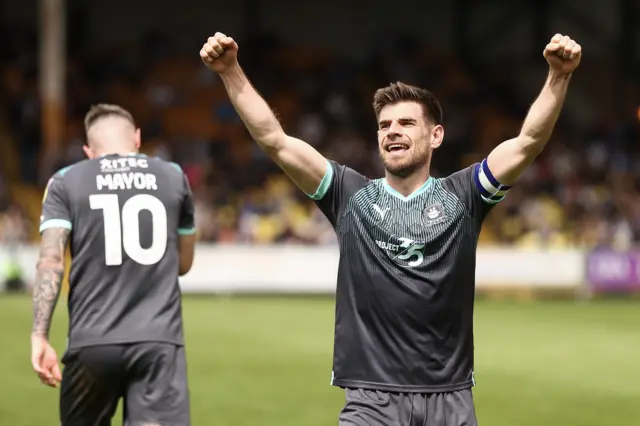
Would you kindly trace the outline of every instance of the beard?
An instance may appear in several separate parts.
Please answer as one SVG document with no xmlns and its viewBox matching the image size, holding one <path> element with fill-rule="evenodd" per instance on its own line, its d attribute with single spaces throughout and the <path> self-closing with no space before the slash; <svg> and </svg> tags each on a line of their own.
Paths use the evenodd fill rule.
<svg viewBox="0 0 640 426">
<path fill-rule="evenodd" d="M 380 152 L 379 155 L 382 161 L 385 170 L 392 175 L 401 178 L 405 178 L 411 175 L 417 170 L 427 164 L 430 156 L 428 151 L 418 153 L 414 152 L 408 153 L 402 159 L 393 159 L 385 157 L 386 152 Z"/>
</svg>

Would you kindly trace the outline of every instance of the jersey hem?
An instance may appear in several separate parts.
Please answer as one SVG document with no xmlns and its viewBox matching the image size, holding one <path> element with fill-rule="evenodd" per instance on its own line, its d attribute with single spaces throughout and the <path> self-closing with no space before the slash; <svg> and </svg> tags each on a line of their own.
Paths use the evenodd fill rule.
<svg viewBox="0 0 640 426">
<path fill-rule="evenodd" d="M 54 228 L 61 228 L 69 230 L 72 230 L 72 224 L 69 220 L 63 219 L 48 219 L 40 224 L 39 231 L 41 234 L 44 230 Z"/>
<path fill-rule="evenodd" d="M 184 236 L 192 235 L 196 234 L 196 229 L 195 227 L 193 228 L 179 228 L 178 230 L 178 234 Z"/>
<path fill-rule="evenodd" d="M 325 196 L 329 189 L 333 179 L 333 173 L 334 173 L 332 164 L 326 159 L 326 170 L 324 175 L 315 193 L 313 194 L 307 194 L 307 196 L 316 201 L 321 200 Z"/>
<path fill-rule="evenodd" d="M 504 195 L 497 198 L 488 198 L 483 195 L 481 195 L 482 200 L 486 203 L 489 204 L 494 205 L 492 204 L 497 204 L 503 201 L 505 197 Z"/>
<path fill-rule="evenodd" d="M 141 343 L 150 342 L 167 343 L 179 346 L 184 346 L 184 340 L 179 339 L 157 338 L 138 338 L 134 339 L 118 339 L 96 340 L 86 340 L 74 342 L 70 341 L 66 349 L 78 349 L 86 347 L 98 346 Z"/>
<path fill-rule="evenodd" d="M 407 393 L 434 393 L 453 392 L 467 389 L 474 386 L 473 380 L 468 381 L 456 384 L 431 386 L 413 385 L 388 384 L 362 381 L 346 380 L 333 380 L 332 386 L 343 388 L 360 388 L 376 390 L 388 392 Z"/>
</svg>

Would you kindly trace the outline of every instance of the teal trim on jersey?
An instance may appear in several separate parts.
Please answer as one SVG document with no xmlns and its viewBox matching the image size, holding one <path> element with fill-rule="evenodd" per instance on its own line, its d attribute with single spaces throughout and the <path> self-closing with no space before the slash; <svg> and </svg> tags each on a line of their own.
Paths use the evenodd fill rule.
<svg viewBox="0 0 640 426">
<path fill-rule="evenodd" d="M 188 235 L 194 235 L 196 232 L 196 228 L 179 228 L 178 230 L 178 234 L 187 236 Z"/>
<path fill-rule="evenodd" d="M 70 166 L 65 167 L 59 170 L 58 173 L 62 178 L 74 165 L 70 165 Z"/>
<path fill-rule="evenodd" d="M 404 196 L 390 186 L 385 178 L 381 179 L 383 186 L 390 194 L 399 199 L 403 201 L 409 201 L 414 198 L 420 195 L 432 186 L 434 178 L 429 177 L 427 181 L 419 188 L 407 197 Z"/>
<path fill-rule="evenodd" d="M 49 219 L 40 224 L 39 231 L 41 234 L 45 229 L 58 228 L 62 228 L 72 230 L 72 224 L 70 221 L 62 219 Z"/>
<path fill-rule="evenodd" d="M 490 204 L 496 204 L 504 200 L 504 199 L 506 195 L 503 195 L 502 197 L 495 199 L 490 199 L 482 195 L 481 196 L 482 199 L 485 203 Z"/>
<path fill-rule="evenodd" d="M 171 166 L 172 166 L 180 172 L 183 173 L 183 171 L 181 167 L 176 163 L 172 162 L 169 162 Z"/>
<path fill-rule="evenodd" d="M 315 193 L 311 195 L 312 194 L 307 194 L 311 199 L 316 200 L 320 200 L 325 196 L 329 189 L 332 182 L 334 172 L 331 163 L 326 159 L 326 169 L 325 174 L 318 187 Z"/>
</svg>

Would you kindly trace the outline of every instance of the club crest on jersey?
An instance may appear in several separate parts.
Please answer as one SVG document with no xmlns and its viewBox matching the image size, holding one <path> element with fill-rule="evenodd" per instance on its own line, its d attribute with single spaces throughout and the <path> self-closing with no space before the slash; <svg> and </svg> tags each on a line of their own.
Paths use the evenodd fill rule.
<svg viewBox="0 0 640 426">
<path fill-rule="evenodd" d="M 434 203 L 426 207 L 423 213 L 423 220 L 427 226 L 431 226 L 442 222 L 447 219 L 446 213 L 442 204 L 438 203 Z"/>
</svg>

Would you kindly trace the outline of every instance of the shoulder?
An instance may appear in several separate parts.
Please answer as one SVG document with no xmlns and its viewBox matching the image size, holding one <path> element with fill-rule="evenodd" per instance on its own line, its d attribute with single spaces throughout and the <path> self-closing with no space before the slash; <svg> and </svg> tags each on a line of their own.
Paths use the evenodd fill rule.
<svg viewBox="0 0 640 426">
<path fill-rule="evenodd" d="M 69 179 L 69 175 L 74 175 L 77 171 L 82 170 L 87 163 L 92 160 L 83 160 L 81 161 L 61 168 L 51 175 L 45 187 L 45 193 L 43 199 L 46 198 L 46 194 L 52 187 L 59 188 L 64 186 L 66 181 Z"/>
<path fill-rule="evenodd" d="M 326 162 L 327 165 L 325 174 L 318 187 L 317 191 L 313 194 L 308 194 L 311 199 L 318 201 L 324 199 L 326 194 L 332 193 L 335 196 L 339 196 L 343 200 L 372 181 L 351 168 L 334 160 L 327 159 Z"/>
<path fill-rule="evenodd" d="M 146 159 L 150 164 L 155 165 L 164 169 L 168 172 L 180 175 L 184 174 L 184 170 L 178 163 L 171 161 L 165 160 L 161 158 L 157 157 L 141 157 Z"/>
<path fill-rule="evenodd" d="M 454 172 L 446 176 L 437 178 L 435 180 L 435 185 L 441 188 L 448 193 L 453 194 L 459 197 L 468 192 L 471 188 L 474 180 L 473 176 L 477 169 L 479 163 L 474 163 L 474 164 Z"/>
<path fill-rule="evenodd" d="M 86 159 L 63 167 L 54 173 L 53 177 L 60 178 L 65 178 L 80 171 L 85 170 L 87 166 L 88 166 L 95 162 L 95 160 Z"/>
<path fill-rule="evenodd" d="M 149 157 L 143 156 L 139 158 L 146 160 L 148 163 L 149 167 L 163 172 L 171 176 L 178 177 L 182 178 L 185 174 L 183 168 L 177 163 L 172 161 L 168 161 L 158 157 Z"/>
<path fill-rule="evenodd" d="M 481 160 L 444 178 L 440 179 L 442 187 L 447 191 L 453 194 L 470 207 L 474 211 L 480 212 L 484 215 L 492 206 L 502 201 L 512 186 L 502 185 L 496 180 L 488 166 L 486 159 Z M 485 206 L 480 209 L 480 205 Z"/>
<path fill-rule="evenodd" d="M 479 161 L 466 167 L 456 171 L 452 173 L 447 176 L 436 179 L 444 185 L 453 185 L 461 183 L 469 183 L 473 182 L 473 178 L 474 174 L 478 171 L 480 165 Z"/>
<path fill-rule="evenodd" d="M 349 183 L 354 183 L 361 186 L 365 186 L 374 182 L 374 180 L 362 174 L 348 166 L 337 162 L 333 160 L 327 160 L 329 166 L 328 168 L 335 179 L 341 182 L 346 181 Z"/>
</svg>

